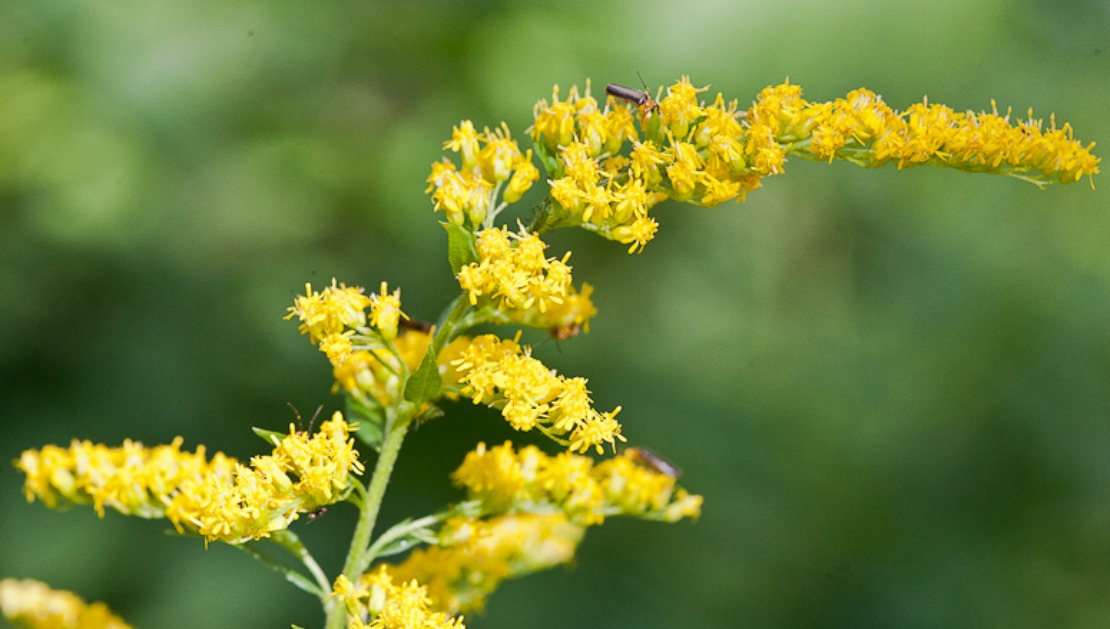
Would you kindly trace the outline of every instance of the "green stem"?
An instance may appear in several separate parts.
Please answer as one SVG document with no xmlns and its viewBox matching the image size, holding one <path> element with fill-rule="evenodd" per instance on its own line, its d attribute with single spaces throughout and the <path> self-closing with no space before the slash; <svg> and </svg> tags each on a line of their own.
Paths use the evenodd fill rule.
<svg viewBox="0 0 1110 629">
<path fill-rule="evenodd" d="M 364 499 L 361 506 L 359 519 L 354 532 L 347 558 L 344 565 L 343 574 L 355 583 L 369 564 L 367 551 L 383 498 L 402 444 L 412 417 L 416 409 L 410 403 L 402 403 L 382 444 L 378 459 Z M 343 629 L 346 625 L 346 610 L 342 600 L 331 598 L 325 604 L 327 618 L 326 625 L 327 629 Z"/>
<path fill-rule="evenodd" d="M 454 300 L 446 314 L 438 324 L 432 343 L 433 350 L 437 356 L 447 342 L 456 336 L 460 322 L 469 309 L 470 305 L 468 294 L 464 291 Z"/>
<path fill-rule="evenodd" d="M 359 502 L 360 512 L 342 574 L 355 583 L 367 569 L 374 558 L 371 548 L 372 535 L 385 493 L 403 442 L 413 418 L 419 409 L 418 405 L 411 402 L 399 400 L 394 407 L 385 409 L 388 416 L 385 426 L 385 435 L 372 476 Z M 434 337 L 432 346 L 436 355 L 457 330 L 459 321 L 466 313 L 470 306 L 466 293 L 462 293 L 451 305 L 442 317 Z M 328 598 L 324 604 L 327 629 L 343 629 L 347 626 L 346 607 L 343 601 L 337 598 Z"/>
</svg>

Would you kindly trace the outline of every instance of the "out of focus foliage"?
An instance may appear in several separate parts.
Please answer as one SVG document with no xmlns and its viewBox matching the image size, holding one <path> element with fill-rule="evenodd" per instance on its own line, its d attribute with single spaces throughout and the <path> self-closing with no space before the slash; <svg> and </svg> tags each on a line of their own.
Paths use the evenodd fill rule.
<svg viewBox="0 0 1110 629">
<path fill-rule="evenodd" d="M 281 317 L 305 281 L 403 285 L 406 311 L 418 318 L 439 311 L 453 284 L 441 253 L 446 241 L 423 190 L 428 167 L 459 118 L 523 129 L 553 82 L 579 83 L 667 84 L 683 74 L 743 101 L 787 76 L 820 100 L 866 85 L 897 108 L 922 98 L 976 111 L 997 103 L 1071 122 L 1080 138 L 1109 148 L 1110 18 L 1102 3 L 986 0 L 919 3 L 849 2 L 302 3 L 192 0 L 170 3 L 11 1 L 0 3 L 0 405 L 5 420 L 0 459 L 11 460 L 24 448 L 79 439 L 168 443 L 175 435 L 244 457 L 258 451 L 248 426 L 281 428 L 320 405 L 335 408 L 327 366 Z M 619 405 L 632 444 L 654 444 L 684 468 L 684 484 L 707 497 L 701 522 L 676 528 L 617 521 L 590 533 L 572 574 L 557 571 L 508 585 L 469 626 L 759 627 L 1107 626 L 1110 618 L 1110 205 L 1105 181 L 1039 190 L 1023 182 L 930 169 L 869 171 L 797 161 L 741 206 L 660 209 L 661 235 L 641 257 L 583 233 L 557 234 L 555 247 L 573 247 L 576 278 L 595 285 L 599 314 L 589 335 L 537 349 L 552 366 L 588 376 L 600 406 Z M 136 627 L 319 625 L 319 607 L 243 556 L 163 536 L 151 523 L 23 505 L 17 473 L 0 474 L 0 565 L 5 576 L 38 578 L 108 604 Z M 497 419 L 461 403 L 411 436 L 385 518 L 428 510 L 456 497 L 446 475 L 478 440 L 499 443 L 506 430 Z M 303 530 L 308 543 L 323 546 L 350 514 L 338 509 Z"/>
</svg>

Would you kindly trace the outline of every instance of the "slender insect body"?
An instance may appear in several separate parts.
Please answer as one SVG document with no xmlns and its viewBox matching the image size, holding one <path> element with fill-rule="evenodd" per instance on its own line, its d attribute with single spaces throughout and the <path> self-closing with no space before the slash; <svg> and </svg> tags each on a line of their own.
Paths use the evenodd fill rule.
<svg viewBox="0 0 1110 629">
<path fill-rule="evenodd" d="M 673 479 L 678 479 L 681 475 L 681 470 L 675 465 L 661 456 L 645 448 L 635 447 L 630 447 L 625 450 L 625 455 L 635 463 L 641 466 Z"/>
<path fill-rule="evenodd" d="M 606 92 L 611 96 L 634 103 L 641 108 L 645 108 L 649 112 L 657 109 L 659 105 L 653 96 L 647 91 L 647 87 L 641 76 L 641 83 L 645 89 L 640 90 L 617 84 L 606 84 Z"/>
<path fill-rule="evenodd" d="M 617 84 L 608 84 L 605 91 L 611 96 L 637 104 L 639 106 L 655 107 L 657 104 L 650 94 L 645 91 L 640 90 Z"/>
</svg>

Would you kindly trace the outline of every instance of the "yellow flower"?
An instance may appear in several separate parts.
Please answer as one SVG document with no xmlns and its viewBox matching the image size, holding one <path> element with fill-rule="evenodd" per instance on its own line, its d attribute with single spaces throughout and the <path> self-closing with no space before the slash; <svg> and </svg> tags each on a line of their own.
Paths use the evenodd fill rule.
<svg viewBox="0 0 1110 629">
<path fill-rule="evenodd" d="M 439 534 L 440 545 L 416 550 L 401 564 L 388 567 L 395 579 L 405 581 L 415 580 L 426 585 L 429 596 L 435 609 L 448 613 L 463 611 L 482 611 L 487 598 L 505 580 L 519 577 L 571 561 L 584 534 L 584 528 L 571 524 L 562 513 L 546 515 L 525 514 L 500 516 L 485 520 L 462 518 L 450 520 Z"/>
<path fill-rule="evenodd" d="M 478 165 L 481 169 L 482 175 L 484 179 L 496 184 L 508 180 L 513 173 L 514 169 L 520 165 L 523 157 L 517 143 L 512 139 L 507 125 L 503 122 L 501 127 L 493 130 L 486 129 L 484 136 L 485 144 L 480 151 Z"/>
<path fill-rule="evenodd" d="M 634 253 L 642 251 L 647 242 L 653 239 L 659 225 L 652 217 L 637 217 L 630 224 L 617 227 L 613 232 L 614 238 L 623 244 L 630 244 L 629 253 Z"/>
<path fill-rule="evenodd" d="M 453 165 L 448 162 L 433 163 L 433 171 L 427 180 L 431 183 L 428 191 L 433 191 L 434 211 L 443 211 L 451 224 L 462 226 L 468 218 L 478 224 L 484 219 L 492 202 L 493 184 L 475 176 L 470 172 L 458 172 Z"/>
<path fill-rule="evenodd" d="M 685 138 L 689 132 L 695 120 L 705 115 L 706 110 L 698 102 L 697 95 L 709 88 L 695 89 L 687 76 L 683 76 L 678 83 L 668 88 L 667 94 L 658 104 L 658 108 L 661 124 L 668 129 L 669 133 L 678 138 Z"/>
<path fill-rule="evenodd" d="M 515 171 L 503 196 L 504 202 L 509 204 L 517 202 L 541 175 L 532 161 L 532 151 L 530 148 L 525 155 L 515 163 Z"/>
<path fill-rule="evenodd" d="M 534 108 L 534 124 L 529 130 L 534 141 L 539 142 L 544 142 L 549 150 L 554 151 L 557 147 L 566 145 L 571 141 L 574 131 L 575 123 L 574 116 L 577 110 L 576 104 L 580 99 L 576 85 L 571 89 L 568 101 L 559 101 L 559 88 L 557 84 L 553 88 L 552 104 L 548 105 L 546 100 L 541 100 Z M 590 102 L 594 99 L 587 97 Z"/>
<path fill-rule="evenodd" d="M 346 575 L 340 574 L 336 579 L 333 585 L 333 590 L 329 597 L 332 598 L 337 598 L 343 602 L 349 615 L 361 621 L 361 615 L 365 605 L 360 601 L 368 600 L 370 596 L 370 592 L 361 582 L 357 584 L 350 581 Z"/>
<path fill-rule="evenodd" d="M 590 320 L 598 313 L 591 299 L 593 288 L 590 284 L 583 284 L 581 291 L 576 290 L 572 284 L 567 287 L 567 293 L 560 303 L 549 305 L 541 312 L 534 303 L 531 308 L 511 312 L 511 320 L 519 324 L 548 330 L 553 338 L 563 340 L 576 336 L 583 331 L 589 332 Z"/>
<path fill-rule="evenodd" d="M 629 246 L 629 253 L 639 252 L 654 237 L 658 224 L 648 211 L 662 200 L 669 198 L 710 207 L 733 199 L 741 201 L 767 177 L 782 174 L 789 154 L 823 160 L 841 159 L 870 167 L 894 161 L 900 168 L 929 163 L 970 171 L 1009 174 L 1041 185 L 1053 181 L 1068 182 L 1097 173 L 1099 159 L 1073 138 L 1071 127 L 1031 119 L 1011 125 L 1010 114 L 958 112 L 944 106 L 918 102 L 899 114 L 873 93 L 862 88 L 832 102 L 805 102 L 800 86 L 787 83 L 763 89 L 747 112 L 719 94 L 709 103 L 699 100 L 700 89 L 683 76 L 654 107 L 639 107 L 639 118 L 612 98 L 602 112 L 592 98 L 572 87 L 568 99 L 560 102 L 556 89 L 551 106 L 541 100 L 534 109 L 533 138 L 547 150 L 554 162 L 548 163 L 553 204 L 543 225 L 578 225 Z"/>
<path fill-rule="evenodd" d="M 349 484 L 349 475 L 363 473 L 363 465 L 358 461 L 353 439 L 348 436 L 355 426 L 346 423 L 337 411 L 332 419 L 321 424 L 319 431 L 311 436 L 298 432 L 290 425 L 290 435 L 275 441 L 272 454 L 253 458 L 249 466 L 239 464 L 215 466 L 202 477 L 189 479 L 180 486 L 166 508 L 166 516 L 180 530 L 187 528 L 199 532 L 206 540 L 239 543 L 260 539 L 285 528 L 301 514 L 314 512 L 321 507 L 335 503 Z"/>
<path fill-rule="evenodd" d="M 517 143 L 513 140 L 506 124 L 492 130 L 485 128 L 480 134 L 476 131 L 472 122 L 465 120 L 453 130 L 452 139 L 444 143 L 444 149 L 460 153 L 462 163 L 460 168 L 447 159 L 433 164 L 426 192 L 431 192 L 435 211 L 443 211 L 451 224 L 462 226 L 468 221 L 476 227 L 487 222 L 506 205 L 518 201 L 539 177 L 539 172 L 532 163 L 532 153 L 522 154 Z M 509 182 L 502 197 L 502 204 L 498 206 L 496 198 L 507 180 Z"/>
<path fill-rule="evenodd" d="M 471 304 L 478 304 L 478 297 L 487 296 L 491 299 L 498 299 L 501 306 L 513 309 L 527 309 L 534 306 L 543 313 L 551 304 L 559 304 L 568 292 L 571 280 L 570 268 L 566 263 L 569 258 L 569 252 L 560 260 L 545 257 L 544 252 L 546 246 L 537 234 L 523 232 L 515 235 L 504 228 L 491 228 L 479 232 L 477 246 L 479 260 L 462 268 L 457 276 L 460 286 L 469 293 Z"/>
<path fill-rule="evenodd" d="M 371 295 L 370 316 L 370 325 L 376 328 L 384 339 L 392 341 L 397 335 L 397 329 L 400 318 L 409 319 L 400 309 L 400 289 L 395 290 L 392 294 L 389 293 L 387 283 L 382 281 L 379 293 Z"/>
<path fill-rule="evenodd" d="M 443 150 L 451 150 L 461 154 L 463 169 L 471 169 L 478 165 L 478 159 L 480 148 L 479 136 L 472 122 L 468 120 L 463 120 L 460 125 L 452 128 L 452 139 L 444 143 Z"/>
<path fill-rule="evenodd" d="M 300 328 L 301 334 L 310 334 L 310 340 L 313 344 L 330 335 L 341 333 L 348 329 L 365 326 L 366 322 L 365 310 L 371 303 L 370 298 L 363 294 L 363 289 L 358 287 L 348 287 L 344 284 L 337 284 L 333 278 L 332 285 L 319 292 L 312 291 L 311 284 L 306 284 L 306 295 L 297 297 L 285 320 L 298 317 L 302 323 Z"/>
<path fill-rule="evenodd" d="M 530 350 L 522 347 L 514 340 L 503 340 L 493 335 L 483 335 L 473 339 L 454 363 L 460 372 L 461 393 L 478 404 L 483 402 L 500 409 L 503 416 L 515 430 L 528 431 L 537 428 L 546 435 L 580 453 L 594 447 L 600 454 L 603 442 L 615 447 L 615 440 L 624 441 L 620 425 L 613 418 L 620 409 L 605 414 L 593 409 L 585 378 L 567 378 L 556 374 L 530 355 Z"/>
<path fill-rule="evenodd" d="M 333 595 L 344 601 L 347 607 L 349 627 L 372 629 L 465 629 L 462 617 L 449 617 L 445 612 L 434 610 L 426 588 L 415 580 L 398 583 L 384 564 L 377 569 L 363 575 L 356 586 L 345 577 L 339 577 L 333 586 Z"/>
<path fill-rule="evenodd" d="M 899 168 L 929 163 L 970 171 L 1010 174 L 1039 183 L 1054 181 L 1071 182 L 1097 173 L 1099 160 L 1090 152 L 1094 144 L 1084 147 L 1073 139 L 1070 125 L 1057 129 L 1054 118 L 1045 132 L 1042 121 L 1033 119 L 1031 111 L 1028 120 L 1010 123 L 1010 111 L 1001 116 L 992 102 L 992 112 L 958 112 L 946 106 L 924 102 L 912 105 L 903 113 L 896 112 L 883 103 L 880 96 L 860 88 L 830 103 L 810 104 L 799 113 L 809 131 L 809 152 L 821 159 L 835 159 L 842 149 L 854 150 L 851 159 L 872 167 L 896 160 Z"/>
<path fill-rule="evenodd" d="M 371 399 L 384 406 L 388 405 L 402 394 L 402 374 L 411 372 L 419 367 L 432 341 L 432 333 L 416 330 L 403 330 L 393 342 L 396 354 L 383 348 L 355 351 L 332 362 L 336 385 L 366 404 Z M 436 357 L 444 388 L 443 395 L 452 399 L 456 395 L 450 390 L 458 384 L 459 375 L 451 364 L 470 341 L 468 336 L 455 337 Z"/>
<path fill-rule="evenodd" d="M 337 412 L 335 418 L 322 424 L 319 431 L 310 437 L 290 427 L 290 435 L 276 442 L 272 455 L 255 457 L 248 466 L 218 452 L 209 461 L 202 446 L 194 453 L 180 451 L 182 440 L 179 436 L 171 444 L 149 448 L 129 440 L 117 448 L 75 440 L 68 449 L 49 445 L 38 451 L 26 450 L 15 464 L 26 475 L 25 492 L 29 501 L 38 498 L 51 508 L 69 504 L 91 504 L 102 518 L 107 506 L 123 514 L 149 518 L 167 517 L 179 531 L 189 530 L 200 533 L 208 541 L 217 540 L 238 543 L 267 536 L 286 527 L 300 515 L 337 501 L 348 484 L 348 475 L 364 471 L 348 435 L 353 428 Z"/>
<path fill-rule="evenodd" d="M 643 464 L 633 449 L 596 464 L 588 457 L 565 452 L 554 456 L 547 455 L 534 446 L 527 446 L 516 452 L 509 441 L 502 445 L 487 449 L 484 442 L 468 455 L 452 476 L 456 484 L 465 488 L 469 500 L 478 500 L 489 513 L 549 512 L 551 508 L 559 509 L 574 525 L 587 526 L 602 523 L 607 516 L 620 515 L 672 522 L 685 518 L 696 518 L 700 513 L 702 497 L 691 495 L 677 485 L 674 476 Z"/>
<path fill-rule="evenodd" d="M 203 445 L 195 453 L 181 452 L 182 438 L 177 436 L 171 444 L 147 448 L 140 443 L 126 440 L 122 446 L 114 448 L 86 441 L 74 440 L 68 448 L 48 445 L 39 450 L 25 450 L 15 466 L 25 474 L 24 492 L 29 502 L 39 498 L 47 507 L 55 508 L 69 504 L 92 504 L 99 516 L 104 517 L 106 506 L 124 514 L 148 518 L 163 517 L 166 503 L 182 484 L 207 473 L 211 465 L 206 459 Z"/>
<path fill-rule="evenodd" d="M 7 619 L 20 626 L 32 629 L 130 629 L 129 625 L 112 613 L 104 603 L 97 602 L 89 604 L 71 592 L 52 589 L 45 584 L 34 580 L 19 580 L 7 578 L 0 581 L 0 610 Z"/>
</svg>

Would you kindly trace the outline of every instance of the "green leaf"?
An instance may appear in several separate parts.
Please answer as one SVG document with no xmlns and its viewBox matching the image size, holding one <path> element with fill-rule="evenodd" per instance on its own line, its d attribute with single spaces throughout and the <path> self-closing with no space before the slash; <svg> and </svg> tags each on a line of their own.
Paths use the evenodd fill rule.
<svg viewBox="0 0 1110 629">
<path fill-rule="evenodd" d="M 449 239 L 448 244 L 448 257 L 453 273 L 458 274 L 463 267 L 479 260 L 473 233 L 465 228 L 449 223 L 441 223 L 447 231 Z"/>
<path fill-rule="evenodd" d="M 539 159 L 549 177 L 554 178 L 558 178 L 558 173 L 559 163 L 556 157 L 548 148 L 545 143 L 541 142 L 533 142 L 534 153 Z"/>
<path fill-rule="evenodd" d="M 358 439 L 376 450 L 380 450 L 383 434 L 383 427 L 386 418 L 380 406 L 368 406 L 353 398 L 348 398 L 345 414 L 350 422 L 357 422 L 358 429 L 355 435 Z"/>
<path fill-rule="evenodd" d="M 274 445 L 276 441 L 280 441 L 289 436 L 284 432 L 279 432 L 256 427 L 252 427 L 252 431 L 270 445 Z"/>
<path fill-rule="evenodd" d="M 407 401 L 419 404 L 431 399 L 438 393 L 441 387 L 441 378 L 438 367 L 434 346 L 430 346 L 420 366 L 409 378 L 404 391 L 404 397 Z"/>
</svg>

